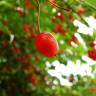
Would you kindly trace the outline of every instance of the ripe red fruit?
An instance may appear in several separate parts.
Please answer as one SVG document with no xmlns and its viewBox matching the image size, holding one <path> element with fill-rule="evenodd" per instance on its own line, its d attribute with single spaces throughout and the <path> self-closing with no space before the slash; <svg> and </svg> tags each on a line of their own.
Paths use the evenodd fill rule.
<svg viewBox="0 0 96 96">
<path fill-rule="evenodd" d="M 89 50 L 88 53 L 88 57 L 89 57 L 94 60 L 96 60 L 96 49 L 92 49 L 94 50 Z"/>
<path fill-rule="evenodd" d="M 45 32 L 41 32 L 43 33 L 38 34 L 35 39 L 35 44 L 37 48 L 41 53 L 47 57 L 51 57 L 55 56 L 58 52 L 59 49 L 58 44 L 54 37 L 53 37 L 51 33 Z"/>
</svg>

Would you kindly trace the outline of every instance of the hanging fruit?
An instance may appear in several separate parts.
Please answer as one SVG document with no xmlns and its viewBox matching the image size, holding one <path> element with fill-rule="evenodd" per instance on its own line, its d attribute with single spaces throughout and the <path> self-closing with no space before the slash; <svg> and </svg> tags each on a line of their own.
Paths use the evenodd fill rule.
<svg viewBox="0 0 96 96">
<path fill-rule="evenodd" d="M 41 53 L 47 57 L 52 57 L 56 55 L 58 53 L 59 49 L 58 44 L 56 40 L 51 33 L 45 32 L 41 32 L 43 33 L 38 34 L 35 39 L 35 44 L 37 48 Z"/>
</svg>

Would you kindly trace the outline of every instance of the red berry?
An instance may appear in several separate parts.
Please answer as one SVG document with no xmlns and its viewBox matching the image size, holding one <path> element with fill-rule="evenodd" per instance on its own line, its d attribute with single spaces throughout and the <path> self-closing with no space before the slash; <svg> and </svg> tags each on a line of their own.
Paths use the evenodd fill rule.
<svg viewBox="0 0 96 96">
<path fill-rule="evenodd" d="M 34 6 L 30 3 L 32 3 L 32 0 L 25 0 L 25 7 L 29 10 L 33 9 L 32 10 L 34 9 Z"/>
<path fill-rule="evenodd" d="M 22 8 L 18 6 L 18 7 L 15 8 L 16 11 L 19 12 L 19 13 L 21 16 L 25 13 L 23 8 Z"/>
<path fill-rule="evenodd" d="M 32 40 L 30 39 L 35 38 L 36 35 L 33 31 L 32 25 L 30 24 L 23 23 L 22 28 L 23 32 L 27 33 L 26 34 L 25 36 L 28 40 Z"/>
<path fill-rule="evenodd" d="M 3 48 L 7 48 L 9 44 L 8 45 L 8 41 L 3 41 L 2 44 Z"/>
<path fill-rule="evenodd" d="M 65 35 L 66 35 L 66 32 L 63 28 L 61 24 L 56 25 L 53 29 L 53 32 L 58 33 Z"/>
<path fill-rule="evenodd" d="M 56 16 L 53 16 L 52 19 L 53 22 L 56 22 L 57 20 Z"/>
<path fill-rule="evenodd" d="M 94 42 L 92 40 L 90 43 L 90 47 L 94 48 L 95 46 Z"/>
<path fill-rule="evenodd" d="M 80 7 L 79 10 L 79 14 L 81 15 L 85 13 L 85 8 L 84 7 Z"/>
<path fill-rule="evenodd" d="M 40 59 L 40 56 L 36 55 L 35 58 L 36 61 L 40 61 L 41 57 Z"/>
<path fill-rule="evenodd" d="M 53 32 L 54 32 L 58 33 L 61 28 L 62 30 L 62 26 L 63 25 L 59 24 L 57 25 L 53 28 Z"/>
<path fill-rule="evenodd" d="M 29 25 L 25 23 L 23 23 L 22 28 L 23 32 L 30 32 L 30 25 Z"/>
<path fill-rule="evenodd" d="M 32 58 L 32 54 L 26 54 L 22 56 L 17 59 L 20 63 L 25 64 L 27 64 L 30 59 Z"/>
<path fill-rule="evenodd" d="M 72 41 L 76 43 L 78 40 L 76 36 L 73 36 L 72 39 Z"/>
<path fill-rule="evenodd" d="M 69 15 L 69 20 L 72 24 L 74 22 L 75 18 L 75 17 L 71 15 L 70 17 Z"/>
<path fill-rule="evenodd" d="M 12 47 L 11 50 L 13 54 L 21 54 L 21 52 L 20 48 L 16 47 Z"/>
<path fill-rule="evenodd" d="M 38 81 L 35 75 L 34 74 L 31 78 L 32 85 L 35 86 L 38 84 Z"/>
<path fill-rule="evenodd" d="M 58 44 L 54 37 L 53 37 L 51 33 L 45 32 L 41 32 L 43 33 L 38 34 L 35 39 L 35 44 L 37 48 L 41 53 L 47 57 L 52 57 L 57 54 L 59 49 Z"/>
<path fill-rule="evenodd" d="M 62 12 L 58 12 L 58 14 L 57 14 L 60 20 L 63 20 L 64 18 L 64 16 Z"/>
<path fill-rule="evenodd" d="M 89 50 L 88 53 L 88 57 L 89 57 L 94 60 L 96 60 L 96 50 L 94 48 L 93 50 Z"/>
<path fill-rule="evenodd" d="M 50 1 L 50 4 L 53 8 L 55 5 L 55 0 L 48 0 Z"/>
</svg>

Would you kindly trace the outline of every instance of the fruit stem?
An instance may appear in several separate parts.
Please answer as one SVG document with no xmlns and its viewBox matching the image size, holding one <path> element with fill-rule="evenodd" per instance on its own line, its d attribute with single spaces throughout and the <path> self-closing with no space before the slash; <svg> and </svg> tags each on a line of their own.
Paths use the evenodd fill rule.
<svg viewBox="0 0 96 96">
<path fill-rule="evenodd" d="M 40 33 L 40 5 L 39 0 L 36 0 L 38 5 L 38 33 Z"/>
</svg>

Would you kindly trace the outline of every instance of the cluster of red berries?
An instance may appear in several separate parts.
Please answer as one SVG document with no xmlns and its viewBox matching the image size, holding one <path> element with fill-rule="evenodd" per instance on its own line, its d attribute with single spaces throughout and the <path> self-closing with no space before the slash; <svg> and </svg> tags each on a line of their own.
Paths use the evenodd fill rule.
<svg viewBox="0 0 96 96">
<path fill-rule="evenodd" d="M 61 24 L 56 25 L 53 29 L 53 32 L 58 33 L 65 35 L 66 35 L 66 32 L 63 28 Z"/>
<path fill-rule="evenodd" d="M 29 40 L 33 38 L 35 38 L 36 34 L 34 32 L 31 24 L 29 24 L 23 23 L 22 28 L 23 32 L 27 33 L 26 34 L 26 38 Z"/>
<path fill-rule="evenodd" d="M 52 16 L 52 20 L 54 23 L 58 20 L 62 20 L 60 21 L 64 20 L 65 17 L 64 16 L 63 12 L 59 12 L 58 11 L 57 16 Z"/>
<path fill-rule="evenodd" d="M 22 56 L 21 56 L 18 58 L 17 58 L 19 62 L 23 64 L 27 64 L 30 59 L 32 58 L 32 54 L 26 54 Z"/>
</svg>

